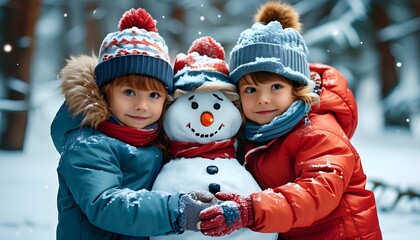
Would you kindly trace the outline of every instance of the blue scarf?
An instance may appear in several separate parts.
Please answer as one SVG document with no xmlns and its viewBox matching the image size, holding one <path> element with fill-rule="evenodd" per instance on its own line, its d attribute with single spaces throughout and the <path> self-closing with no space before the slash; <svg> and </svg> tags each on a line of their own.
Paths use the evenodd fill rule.
<svg viewBox="0 0 420 240">
<path fill-rule="evenodd" d="M 307 104 L 303 101 L 299 100 L 291 104 L 289 108 L 282 114 L 274 118 L 270 123 L 263 125 L 250 121 L 247 121 L 244 126 L 244 133 L 247 140 L 258 142 L 264 142 L 284 135 L 291 131 L 294 127 L 303 117 L 307 116 L 311 106 Z"/>
</svg>

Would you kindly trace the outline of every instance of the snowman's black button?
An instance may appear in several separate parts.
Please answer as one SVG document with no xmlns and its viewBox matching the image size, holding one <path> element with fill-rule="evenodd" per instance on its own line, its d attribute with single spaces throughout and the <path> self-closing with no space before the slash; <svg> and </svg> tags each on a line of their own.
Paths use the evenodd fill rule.
<svg viewBox="0 0 420 240">
<path fill-rule="evenodd" d="M 213 193 L 211 194 L 217 194 L 215 193 L 220 192 L 220 185 L 216 183 L 213 183 L 209 184 L 209 192 Z"/>
<path fill-rule="evenodd" d="M 214 165 L 208 165 L 206 169 L 207 173 L 212 175 L 218 173 L 218 167 Z"/>
</svg>

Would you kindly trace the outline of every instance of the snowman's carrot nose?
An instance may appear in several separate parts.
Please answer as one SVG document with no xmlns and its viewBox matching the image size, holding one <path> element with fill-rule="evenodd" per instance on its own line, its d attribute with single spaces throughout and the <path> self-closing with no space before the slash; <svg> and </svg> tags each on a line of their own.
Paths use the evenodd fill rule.
<svg viewBox="0 0 420 240">
<path fill-rule="evenodd" d="M 214 120 L 213 115 L 209 112 L 205 112 L 201 114 L 201 121 L 202 125 L 206 126 L 206 127 L 211 125 L 212 123 L 213 125 Z"/>
</svg>

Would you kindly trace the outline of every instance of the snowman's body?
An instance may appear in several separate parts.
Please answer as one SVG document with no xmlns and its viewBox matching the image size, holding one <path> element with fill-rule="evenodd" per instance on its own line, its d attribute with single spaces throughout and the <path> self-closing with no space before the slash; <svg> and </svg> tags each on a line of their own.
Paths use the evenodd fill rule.
<svg viewBox="0 0 420 240">
<path fill-rule="evenodd" d="M 179 98 L 169 107 L 165 115 L 164 122 L 164 129 L 171 141 L 188 142 L 194 142 L 198 144 L 204 144 L 214 142 L 225 142 L 231 140 L 235 135 L 239 129 L 241 124 L 241 116 L 238 110 L 228 98 L 220 91 L 208 92 L 190 93 Z M 180 157 L 170 160 L 162 169 L 154 183 L 153 190 L 169 192 L 170 193 L 183 192 L 187 193 L 196 190 L 229 192 L 233 192 L 245 196 L 261 190 L 251 174 L 234 158 L 221 156 L 213 159 L 198 157 Z M 229 235 L 217 238 L 205 236 L 200 232 L 185 231 L 182 235 L 176 235 L 153 237 L 150 239 L 179 239 L 186 240 L 215 239 L 260 240 L 277 239 L 277 234 L 266 234 L 254 232 L 247 228 L 243 228 Z M 209 116 L 211 116 L 211 120 L 209 123 Z"/>
</svg>

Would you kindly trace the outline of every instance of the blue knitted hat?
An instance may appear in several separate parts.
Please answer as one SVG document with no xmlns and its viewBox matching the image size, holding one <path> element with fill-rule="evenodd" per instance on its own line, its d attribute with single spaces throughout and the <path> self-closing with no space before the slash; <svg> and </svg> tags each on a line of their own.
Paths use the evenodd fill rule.
<svg viewBox="0 0 420 240">
<path fill-rule="evenodd" d="M 289 19 L 284 19 L 288 17 L 288 13 L 284 11 L 284 5 L 271 2 L 269 12 L 275 18 L 283 14 L 282 19 L 276 20 L 271 20 L 266 24 L 259 22 L 255 23 L 250 29 L 247 29 L 241 33 L 237 43 L 232 50 L 230 54 L 230 72 L 231 81 L 236 85 L 243 76 L 249 73 L 263 71 L 275 73 L 295 82 L 302 85 L 308 85 L 310 82 L 310 72 L 307 60 L 308 49 L 301 35 L 296 29 L 286 26 L 283 27 L 280 22 L 290 23 Z M 270 19 L 272 16 L 259 16 L 260 19 Z M 287 11 L 293 11 L 293 8 L 287 5 Z M 263 10 L 262 15 L 267 14 Z M 278 9 L 283 9 L 283 11 L 279 11 Z M 275 8 L 271 8 L 274 4 Z"/>
<path fill-rule="evenodd" d="M 119 23 L 119 27 L 120 31 L 109 33 L 102 42 L 99 53 L 99 62 L 95 69 L 96 80 L 99 87 L 107 83 L 116 78 L 124 75 L 135 74 L 150 76 L 158 79 L 168 88 L 168 92 L 172 92 L 173 86 L 173 69 L 171 65 L 168 53 L 168 49 L 163 38 L 158 33 L 156 26 L 156 22 L 146 10 L 140 8 L 136 10 L 132 9 L 125 12 Z"/>
</svg>

